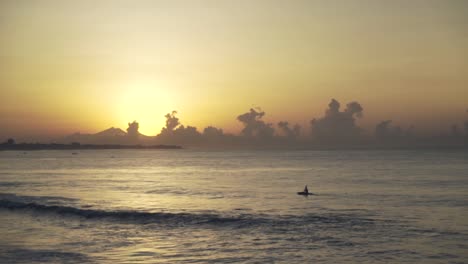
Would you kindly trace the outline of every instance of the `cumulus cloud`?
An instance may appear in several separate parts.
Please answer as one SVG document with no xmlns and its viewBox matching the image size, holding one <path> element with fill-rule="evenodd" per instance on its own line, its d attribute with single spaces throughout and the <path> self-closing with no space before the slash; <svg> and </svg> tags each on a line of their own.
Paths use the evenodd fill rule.
<svg viewBox="0 0 468 264">
<path fill-rule="evenodd" d="M 357 102 L 352 102 L 347 104 L 346 108 L 342 111 L 340 111 L 340 104 L 336 99 L 332 99 L 325 112 L 325 117 L 311 120 L 311 131 L 313 138 L 323 143 L 335 143 L 352 142 L 352 141 L 360 138 L 362 131 L 363 130 L 356 125 L 356 118 L 361 118 L 363 114 L 363 107 Z"/>
<path fill-rule="evenodd" d="M 199 141 L 200 139 L 201 134 L 198 132 L 197 128 L 193 126 L 189 126 L 185 127 L 184 125 L 180 125 L 177 129 L 174 130 L 174 136 L 178 141 L 183 142 L 189 143 L 193 142 L 195 143 Z"/>
<path fill-rule="evenodd" d="M 223 130 L 224 129 L 219 129 L 215 127 L 211 126 L 207 126 L 209 127 L 204 128 L 203 132 L 203 136 L 204 136 L 208 138 L 218 137 L 222 137 L 224 135 Z"/>
<path fill-rule="evenodd" d="M 385 120 L 376 125 L 375 132 L 375 136 L 377 140 L 383 141 L 400 138 L 402 135 L 402 131 L 400 127 L 398 126 L 391 126 L 392 121 L 390 120 Z"/>
<path fill-rule="evenodd" d="M 244 126 L 241 132 L 241 135 L 247 137 L 267 138 L 272 138 L 274 134 L 274 129 L 271 123 L 266 123 L 261 119 L 266 113 L 260 110 L 256 111 L 255 109 L 251 108 L 249 112 L 242 114 L 237 117 L 237 120 L 241 122 Z"/>
<path fill-rule="evenodd" d="M 166 121 L 166 126 L 162 128 L 161 133 L 156 136 L 156 142 L 164 144 L 181 144 L 189 146 L 199 144 L 201 139 L 201 134 L 196 127 L 192 126 L 184 126 L 176 115 L 177 115 L 177 111 L 173 111 L 165 115 Z"/>
<path fill-rule="evenodd" d="M 172 113 L 168 113 L 165 115 L 166 121 L 166 127 L 162 129 L 164 130 L 161 132 L 168 131 L 166 132 L 171 132 L 175 129 L 180 125 L 179 118 L 176 117 L 177 111 L 173 110 Z"/>
<path fill-rule="evenodd" d="M 363 110 L 362 106 L 359 103 L 355 102 L 350 102 L 352 103 L 348 103 L 346 109 L 345 108 L 345 113 L 347 113 L 351 118 L 354 114 L 355 115 L 360 118 L 361 118 L 363 114 L 362 115 Z"/>
<path fill-rule="evenodd" d="M 291 129 L 289 126 L 289 122 L 285 121 L 280 121 L 277 125 L 286 137 L 291 138 L 297 138 L 300 134 L 301 127 L 297 124 L 292 127 Z"/>
<path fill-rule="evenodd" d="M 127 134 L 130 138 L 138 138 L 139 134 L 139 123 L 135 121 L 131 122 L 133 123 L 128 123 Z"/>
</svg>

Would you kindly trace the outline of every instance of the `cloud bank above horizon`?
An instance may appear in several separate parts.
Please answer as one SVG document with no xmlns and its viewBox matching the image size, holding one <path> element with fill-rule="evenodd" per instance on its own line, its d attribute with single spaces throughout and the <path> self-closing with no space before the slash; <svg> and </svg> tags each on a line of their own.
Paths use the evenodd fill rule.
<svg viewBox="0 0 468 264">
<path fill-rule="evenodd" d="M 303 148 L 316 147 L 415 147 L 438 146 L 468 146 L 468 118 L 461 125 L 455 124 L 448 128 L 445 133 L 434 135 L 422 135 L 414 133 L 414 126 L 405 128 L 392 124 L 392 120 L 384 120 L 376 124 L 373 132 L 367 132 L 358 125 L 357 121 L 364 116 L 364 107 L 356 101 L 350 102 L 342 109 L 340 102 L 332 98 L 322 116 L 312 119 L 307 127 L 302 127 L 298 124 L 291 126 L 288 121 L 281 121 L 276 124 L 268 123 L 263 120 L 267 113 L 258 108 L 250 110 L 237 116 L 237 120 L 243 127 L 238 134 L 227 133 L 221 128 L 208 126 L 201 130 L 194 126 L 182 124 L 177 111 L 165 114 L 166 123 L 157 135 L 149 136 L 140 133 L 138 121 L 129 122 L 126 131 L 112 127 L 95 134 L 77 133 L 63 137 L 56 138 L 51 142 L 68 143 L 94 144 L 147 145 L 161 144 L 168 145 L 181 145 L 187 147 L 273 147 Z"/>
</svg>

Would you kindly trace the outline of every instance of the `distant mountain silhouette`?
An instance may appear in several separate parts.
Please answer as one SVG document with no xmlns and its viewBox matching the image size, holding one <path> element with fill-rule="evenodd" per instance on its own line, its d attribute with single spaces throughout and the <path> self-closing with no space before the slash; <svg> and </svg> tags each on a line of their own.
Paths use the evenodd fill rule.
<svg viewBox="0 0 468 264">
<path fill-rule="evenodd" d="M 127 134 L 126 132 L 119 128 L 117 128 L 111 127 L 111 128 L 104 130 L 93 135 L 97 136 L 101 136 L 105 137 L 110 136 L 108 137 L 122 136 L 126 136 Z"/>
<path fill-rule="evenodd" d="M 154 140 L 154 137 L 150 137 L 137 132 L 136 135 L 130 135 L 123 130 L 119 128 L 112 127 L 94 134 L 89 134 L 75 133 L 71 135 L 66 136 L 62 139 L 59 139 L 58 142 L 67 144 L 77 142 L 75 143 L 88 144 L 114 144 L 125 145 L 144 144 L 153 143 L 149 141 Z"/>
</svg>

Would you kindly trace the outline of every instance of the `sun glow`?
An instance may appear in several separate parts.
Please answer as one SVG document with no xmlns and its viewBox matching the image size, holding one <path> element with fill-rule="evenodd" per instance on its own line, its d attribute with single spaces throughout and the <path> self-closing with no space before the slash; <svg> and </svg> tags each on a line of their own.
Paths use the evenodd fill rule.
<svg viewBox="0 0 468 264">
<path fill-rule="evenodd" d="M 140 126 L 139 132 L 145 135 L 153 136 L 159 133 L 165 122 L 164 115 L 168 112 L 172 111 L 173 105 L 172 95 L 167 88 L 160 81 L 147 80 L 143 81 L 131 81 L 121 87 L 120 91 L 115 104 L 117 116 L 116 117 L 120 127 L 125 128 L 127 127 L 127 123 L 136 120 Z"/>
</svg>

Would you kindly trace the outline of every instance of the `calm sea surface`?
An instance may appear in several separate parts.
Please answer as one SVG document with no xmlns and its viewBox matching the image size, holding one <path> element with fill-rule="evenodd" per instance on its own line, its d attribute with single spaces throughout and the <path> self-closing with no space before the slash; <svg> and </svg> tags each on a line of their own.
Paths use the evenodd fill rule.
<svg viewBox="0 0 468 264">
<path fill-rule="evenodd" d="M 56 151 L 0 152 L 0 263 L 224 263 L 231 262 L 266 263 L 468 263 L 468 152 L 458 151 L 203 151 L 188 150 L 92 150 L 86 151 Z M 307 197 L 296 195 L 306 184 L 315 195 Z"/>
</svg>

